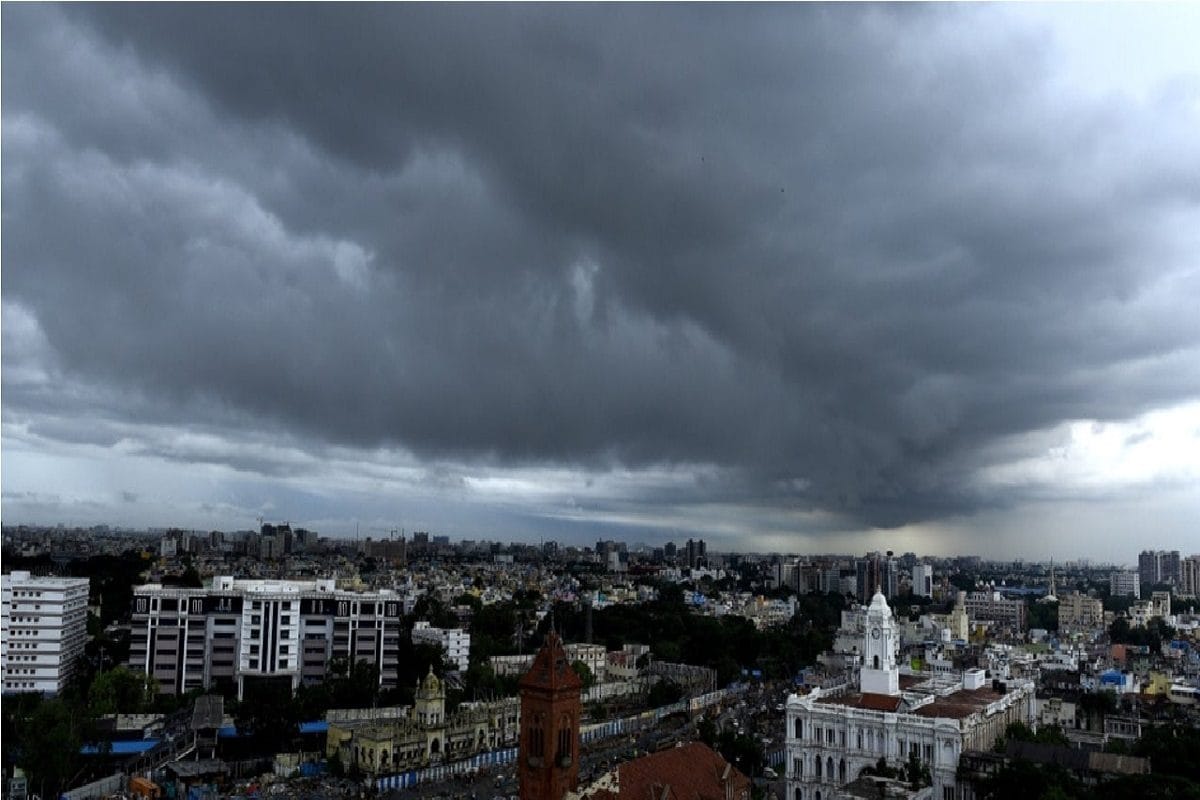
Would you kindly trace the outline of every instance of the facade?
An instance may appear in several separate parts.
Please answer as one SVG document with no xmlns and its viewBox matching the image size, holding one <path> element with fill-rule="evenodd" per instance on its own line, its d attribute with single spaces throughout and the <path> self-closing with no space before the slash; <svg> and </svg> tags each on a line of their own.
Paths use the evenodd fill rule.
<svg viewBox="0 0 1200 800">
<path fill-rule="evenodd" d="M 885 557 L 875 553 L 864 559 L 856 561 L 856 590 L 859 601 L 864 604 L 868 603 L 876 591 L 881 591 L 886 597 L 895 597 L 899 592 L 899 566 L 897 561 L 889 555 Z"/>
<path fill-rule="evenodd" d="M 427 621 L 416 621 L 411 632 L 413 643 L 422 642 L 436 644 L 444 650 L 446 659 L 455 664 L 456 669 L 465 672 L 469 665 L 469 660 L 471 637 L 465 630 L 458 628 L 439 628 L 431 627 Z"/>
<path fill-rule="evenodd" d="M 81 656 L 87 639 L 87 613 L 89 582 L 88 578 L 33 577 L 29 572 L 17 571 L 0 576 L 0 672 L 3 676 L 3 693 L 34 692 L 56 694 L 62 690 L 73 673 L 77 659 Z"/>
<path fill-rule="evenodd" d="M 1180 585 L 1180 594 L 1187 597 L 1196 598 L 1200 597 L 1200 554 L 1185 557 L 1181 562 L 1180 567 L 1181 576 Z"/>
<path fill-rule="evenodd" d="M 1059 631 L 1067 633 L 1081 632 L 1103 627 L 1105 622 L 1103 604 L 1100 600 L 1077 592 L 1059 598 L 1058 611 Z"/>
<path fill-rule="evenodd" d="M 860 647 L 863 657 L 857 688 L 845 685 L 815 689 L 804 695 L 791 695 L 786 704 L 787 800 L 831 800 L 843 786 L 857 779 L 865 767 L 874 767 L 881 758 L 893 766 L 903 765 L 912 753 L 931 769 L 932 797 L 944 800 L 961 797 L 956 777 L 959 756 L 967 749 L 988 749 L 1012 722 L 1032 722 L 1034 683 L 1026 681 L 986 682 L 983 670 L 969 670 L 960 675 L 902 674 L 897 666 L 898 646 L 897 627 L 883 595 L 876 593 L 864 617 L 864 631 Z"/>
<path fill-rule="evenodd" d="M 270 679 L 289 681 L 291 687 L 323 681 L 334 658 L 371 662 L 379 669 L 381 686 L 396 686 L 402 606 L 400 599 L 393 591 L 355 592 L 337 590 L 334 579 L 298 580 L 239 580 L 226 576 L 215 577 L 210 588 L 165 587 L 155 583 L 134 588 L 129 668 L 146 673 L 156 680 L 162 693 L 177 694 L 194 689 L 236 685 L 239 699 L 243 696 L 247 680 Z"/>
<path fill-rule="evenodd" d="M 1115 570 L 1110 575 L 1110 595 L 1115 596 L 1130 596 L 1140 600 L 1141 595 L 1140 588 L 1139 572 L 1131 570 Z"/>
<path fill-rule="evenodd" d="M 1140 583 L 1153 585 L 1160 584 L 1179 585 L 1181 563 L 1179 551 L 1154 551 L 1146 550 L 1139 554 L 1138 568 Z"/>
<path fill-rule="evenodd" d="M 367 775 L 377 777 L 468 758 L 480 752 L 512 746 L 517 742 L 519 727 L 519 703 L 515 697 L 491 703 L 462 704 L 452 715 L 445 714 L 445 685 L 431 672 L 417 685 L 412 708 L 329 711 L 326 756 L 332 758 L 335 754 L 346 767 L 354 765 Z"/>
<path fill-rule="evenodd" d="M 912 571 L 912 594 L 916 596 L 931 598 L 933 595 L 933 566 L 924 564 L 918 564 L 913 566 Z"/>
<path fill-rule="evenodd" d="M 1027 608 L 1023 601 L 1006 599 L 999 592 L 988 590 L 967 593 L 964 601 L 965 609 L 972 620 L 992 622 L 1015 631 L 1022 631 L 1026 628 Z"/>
<path fill-rule="evenodd" d="M 537 654 L 530 669 L 519 682 L 521 732 L 517 767 L 520 800 L 562 800 L 567 793 L 577 789 L 579 766 L 579 731 L 581 712 L 581 680 L 574 670 L 558 636 L 551 631 L 542 648 Z"/>
</svg>

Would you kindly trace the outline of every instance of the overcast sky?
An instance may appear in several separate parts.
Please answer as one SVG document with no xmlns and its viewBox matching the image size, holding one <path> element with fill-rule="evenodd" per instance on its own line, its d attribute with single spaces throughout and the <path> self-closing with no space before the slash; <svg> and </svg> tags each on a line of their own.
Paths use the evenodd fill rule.
<svg viewBox="0 0 1200 800">
<path fill-rule="evenodd" d="M 1200 551 L 1200 54 L 1200 6 L 795 6 L 149 5 L 3 5 L 3 522 L 242 528 L 284 519 L 334 535 L 425 529 L 454 538 L 677 541 L 700 535 L 715 549 L 850 552 L 866 549 L 1132 561 L 1144 546 Z"/>
</svg>

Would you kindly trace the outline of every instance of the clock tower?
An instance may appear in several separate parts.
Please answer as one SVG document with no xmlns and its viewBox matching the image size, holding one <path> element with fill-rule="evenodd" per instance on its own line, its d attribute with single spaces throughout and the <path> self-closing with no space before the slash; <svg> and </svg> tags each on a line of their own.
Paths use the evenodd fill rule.
<svg viewBox="0 0 1200 800">
<path fill-rule="evenodd" d="M 528 672 L 519 681 L 520 706 L 520 733 L 518 767 L 520 800 L 562 800 L 565 793 L 576 789 L 579 769 L 579 732 L 582 682 L 569 661 L 559 637 L 551 631 Z"/>
<path fill-rule="evenodd" d="M 895 696 L 899 694 L 899 672 L 896 662 L 898 647 L 898 632 L 891 611 L 883 594 L 878 591 L 873 597 L 866 613 L 862 665 L 860 672 L 860 692 Z"/>
</svg>

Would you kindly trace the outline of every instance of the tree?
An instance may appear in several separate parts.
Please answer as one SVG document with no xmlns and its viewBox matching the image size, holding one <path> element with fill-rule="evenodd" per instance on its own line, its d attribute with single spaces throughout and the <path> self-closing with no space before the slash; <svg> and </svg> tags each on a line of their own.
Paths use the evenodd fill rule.
<svg viewBox="0 0 1200 800">
<path fill-rule="evenodd" d="M 69 787 L 80 766 L 81 730 L 84 721 L 81 714 L 71 708 L 60 697 L 43 701 L 33 712 L 20 743 L 20 764 L 26 770 L 30 787 L 42 797 L 57 797 Z"/>
<path fill-rule="evenodd" d="M 913 790 L 918 790 L 925 786 L 928 786 L 932 784 L 931 772 L 928 766 L 921 762 L 915 751 L 910 751 L 905 770 L 905 778 L 909 783 Z"/>
<path fill-rule="evenodd" d="M 88 691 L 88 706 L 90 715 L 98 717 L 109 714 L 124 713 L 134 714 L 142 713 L 151 707 L 157 694 L 156 683 L 150 675 L 135 673 L 124 666 L 119 666 L 113 669 L 97 674 Z"/>
<path fill-rule="evenodd" d="M 572 668 L 580 678 L 584 692 L 590 689 L 595 683 L 595 677 L 592 671 L 584 661 L 580 660 L 576 660 L 571 664 Z"/>
</svg>

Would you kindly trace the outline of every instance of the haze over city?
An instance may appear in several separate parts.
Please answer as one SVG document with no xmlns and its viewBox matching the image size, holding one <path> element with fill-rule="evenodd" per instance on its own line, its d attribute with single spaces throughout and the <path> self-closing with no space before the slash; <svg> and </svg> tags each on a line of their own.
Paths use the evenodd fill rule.
<svg viewBox="0 0 1200 800">
<path fill-rule="evenodd" d="M 811 552 L 903 551 L 1132 561 L 1143 547 L 1194 551 L 1200 534 L 1200 28 L 1198 5 L 927 6 L 19 5 L 3 5 L 3 523 L 254 528 L 259 518 L 291 521 L 333 536 L 414 527 L 458 538 L 665 541 L 702 537 L 716 550 Z"/>
</svg>

